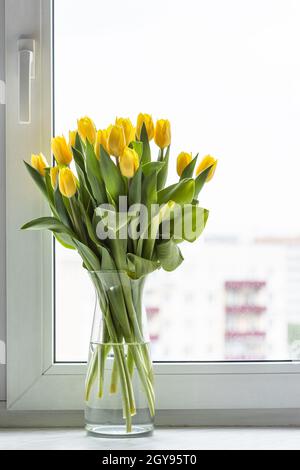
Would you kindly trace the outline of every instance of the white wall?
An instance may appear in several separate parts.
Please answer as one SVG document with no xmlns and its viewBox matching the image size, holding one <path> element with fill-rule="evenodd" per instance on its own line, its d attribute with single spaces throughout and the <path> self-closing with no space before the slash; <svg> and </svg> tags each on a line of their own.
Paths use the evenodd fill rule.
<svg viewBox="0 0 300 470">
<path fill-rule="evenodd" d="M 5 278 L 5 139 L 5 106 L 0 103 L 0 341 L 4 342 L 5 340 L 6 321 L 5 317 L 6 303 Z M 5 52 L 4 48 L 5 32 L 4 28 L 5 20 L 4 10 L 5 0 L 0 0 L 0 80 L 5 81 Z M 5 378 L 5 366 L 1 364 L 2 358 L 0 355 L 0 401 L 5 401 L 5 391 L 6 387 Z"/>
</svg>

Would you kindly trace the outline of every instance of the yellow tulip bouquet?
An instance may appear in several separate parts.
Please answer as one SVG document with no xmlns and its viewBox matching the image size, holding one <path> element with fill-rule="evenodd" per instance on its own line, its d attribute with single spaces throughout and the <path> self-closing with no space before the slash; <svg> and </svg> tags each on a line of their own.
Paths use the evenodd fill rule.
<svg viewBox="0 0 300 470">
<path fill-rule="evenodd" d="M 58 242 L 67 248 L 78 252 L 94 284 L 102 314 L 101 336 L 91 351 L 87 373 L 85 398 L 88 403 L 95 385 L 97 398 L 102 400 L 104 393 L 105 361 L 113 356 L 113 364 L 109 391 L 112 396 L 120 389 L 123 405 L 124 422 L 128 433 L 132 432 L 132 419 L 137 412 L 133 386 L 133 375 L 137 374 L 146 398 L 150 415 L 155 414 L 153 373 L 148 344 L 144 331 L 141 306 L 143 289 L 146 276 L 159 269 L 172 272 L 184 261 L 179 246 L 182 241 L 194 242 L 201 234 L 207 222 L 208 211 L 199 206 L 199 195 L 205 184 L 212 179 L 218 162 L 210 156 L 205 157 L 197 168 L 198 156 L 183 152 L 177 158 L 178 181 L 171 185 L 166 186 L 170 160 L 171 128 L 169 120 L 160 120 L 154 125 L 152 117 L 146 114 L 139 114 L 135 128 L 129 119 L 118 118 L 114 124 L 104 130 L 98 130 L 92 120 L 86 117 L 78 120 L 78 129 L 69 133 L 69 142 L 63 137 L 55 137 L 52 141 L 52 150 L 56 164 L 51 168 L 42 154 L 32 156 L 30 165 L 25 162 L 27 169 L 49 204 L 52 216 L 37 219 L 25 225 L 22 229 L 33 230 L 49 229 Z M 159 157 L 154 160 L 151 155 L 151 142 L 154 138 Z"/>
</svg>

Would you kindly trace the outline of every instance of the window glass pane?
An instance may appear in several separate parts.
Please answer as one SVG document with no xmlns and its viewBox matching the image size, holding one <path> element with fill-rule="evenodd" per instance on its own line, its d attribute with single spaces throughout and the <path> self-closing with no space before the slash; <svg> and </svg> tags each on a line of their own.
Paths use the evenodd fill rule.
<svg viewBox="0 0 300 470">
<path fill-rule="evenodd" d="M 180 150 L 199 152 L 201 156 L 211 153 L 219 159 L 218 175 L 204 190 L 201 205 L 211 211 L 205 235 L 198 243 L 184 246 L 185 264 L 173 274 L 158 272 L 148 282 L 146 300 L 153 343 L 153 355 L 156 360 L 202 361 L 229 360 L 287 360 L 300 358 L 300 224 L 298 215 L 300 203 L 300 141 L 299 137 L 300 119 L 300 2 L 291 0 L 185 0 L 154 0 L 147 2 L 136 0 L 101 2 L 97 0 L 55 0 L 55 127 L 57 135 L 75 127 L 77 118 L 88 113 L 101 129 L 111 123 L 117 115 L 134 118 L 140 112 L 150 112 L 156 118 L 167 117 L 172 121 L 173 137 L 170 180 L 175 178 L 175 159 Z M 56 253 L 56 360 L 61 361 L 85 361 L 94 303 L 93 290 L 77 256 L 57 246 Z"/>
</svg>

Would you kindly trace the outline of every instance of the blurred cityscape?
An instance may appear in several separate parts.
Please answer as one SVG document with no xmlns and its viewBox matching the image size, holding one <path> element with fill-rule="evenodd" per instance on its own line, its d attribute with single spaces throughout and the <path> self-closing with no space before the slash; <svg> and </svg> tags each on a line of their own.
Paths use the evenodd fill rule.
<svg viewBox="0 0 300 470">
<path fill-rule="evenodd" d="M 295 239 L 263 238 L 245 242 L 232 238 L 216 238 L 206 239 L 199 252 L 184 265 L 184 273 L 179 271 L 168 284 L 167 277 L 163 286 L 159 280 L 160 272 L 150 282 L 146 296 L 153 348 L 153 355 L 157 360 L 218 361 L 300 360 L 300 238 Z"/>
<path fill-rule="evenodd" d="M 145 305 L 148 315 L 153 357 L 155 361 L 241 361 L 300 360 L 300 238 L 263 238 L 247 241 L 229 237 L 209 237 L 196 244 L 184 246 L 185 263 L 174 273 L 157 272 L 150 276 L 145 289 Z M 56 360 L 85 362 L 93 312 L 94 292 L 77 256 L 57 247 Z"/>
</svg>

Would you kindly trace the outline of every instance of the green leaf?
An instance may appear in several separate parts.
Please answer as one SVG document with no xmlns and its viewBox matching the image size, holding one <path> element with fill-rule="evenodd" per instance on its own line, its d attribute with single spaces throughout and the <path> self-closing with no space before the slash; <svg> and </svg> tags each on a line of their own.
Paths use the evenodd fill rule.
<svg viewBox="0 0 300 470">
<path fill-rule="evenodd" d="M 66 208 L 65 206 L 64 199 L 60 192 L 58 186 L 54 192 L 55 205 L 57 213 L 60 219 L 63 224 L 70 228 L 71 226 L 71 221 Z M 66 203 L 69 203 L 68 199 Z"/>
<path fill-rule="evenodd" d="M 151 151 L 148 137 L 147 130 L 144 122 L 142 127 L 141 134 L 141 138 L 140 136 L 141 141 L 143 144 L 143 152 L 141 160 L 141 165 L 151 162 Z"/>
<path fill-rule="evenodd" d="M 195 181 L 192 179 L 185 179 L 174 185 L 170 186 L 165 189 L 158 192 L 158 203 L 161 204 L 169 202 L 167 201 L 172 201 L 180 205 L 189 204 L 193 201 L 195 192 Z"/>
<path fill-rule="evenodd" d="M 86 149 L 86 167 L 87 177 L 91 187 L 93 195 L 96 200 L 98 205 L 102 204 L 107 202 L 107 197 L 104 182 L 101 175 L 100 165 L 95 153 L 93 146 L 87 140 Z"/>
<path fill-rule="evenodd" d="M 77 131 L 75 142 L 75 149 L 83 155 L 84 155 L 84 150 L 85 146 L 80 137 L 78 132 Z"/>
<path fill-rule="evenodd" d="M 83 155 L 76 148 L 72 148 L 73 155 L 76 167 L 77 174 L 79 179 L 80 187 L 79 193 L 82 201 L 86 207 L 89 203 L 91 199 L 93 205 L 95 205 L 95 201 L 92 190 L 91 186 L 88 180 L 85 165 L 85 161 Z"/>
<path fill-rule="evenodd" d="M 112 210 L 108 208 L 103 207 L 99 207 L 95 209 L 95 217 L 99 217 L 99 221 L 102 220 L 107 230 L 115 234 L 121 231 L 120 230 L 128 225 L 128 212 L 119 213 L 115 210 Z"/>
<path fill-rule="evenodd" d="M 143 253 L 143 258 L 150 260 L 152 259 L 154 248 L 157 238 L 159 231 L 160 226 L 164 221 L 169 219 L 174 207 L 174 203 L 170 200 L 168 203 L 161 206 L 158 212 L 150 221 L 144 232 L 138 241 L 137 250 L 137 255 L 141 257 Z"/>
<path fill-rule="evenodd" d="M 165 167 L 165 163 L 163 162 L 151 162 L 144 164 L 142 167 L 143 174 L 146 176 L 149 176 L 153 174 L 154 173 L 158 173 Z"/>
<path fill-rule="evenodd" d="M 157 187 L 159 191 L 163 189 L 165 186 L 167 181 L 169 165 L 170 152 L 170 148 L 172 147 L 169 146 L 165 157 L 163 160 L 164 166 L 160 172 L 158 176 L 158 182 Z"/>
<path fill-rule="evenodd" d="M 157 270 L 160 266 L 158 262 L 151 261 L 140 257 L 130 253 L 127 256 L 128 269 L 128 273 L 131 278 L 136 280 L 148 275 Z"/>
<path fill-rule="evenodd" d="M 78 201 L 78 203 L 80 210 L 83 221 L 84 220 L 88 233 L 89 236 L 93 243 L 98 247 L 99 243 L 99 241 L 97 237 L 92 223 L 90 218 L 81 201 Z"/>
<path fill-rule="evenodd" d="M 131 206 L 135 204 L 140 204 L 141 202 L 142 181 L 142 167 L 140 166 L 139 168 L 132 179 L 130 183 L 128 199 L 129 199 L 129 206 Z"/>
<path fill-rule="evenodd" d="M 110 252 L 104 247 L 102 246 L 98 248 L 101 255 L 101 270 L 105 272 L 112 272 L 116 271 L 116 267 L 113 259 L 110 254 Z"/>
<path fill-rule="evenodd" d="M 153 204 L 157 204 L 157 173 L 155 172 L 146 177 L 145 175 L 142 185 L 142 203 L 147 207 L 148 211 L 151 211 L 151 207 Z"/>
<path fill-rule="evenodd" d="M 116 203 L 119 197 L 120 196 L 126 194 L 126 187 L 123 179 L 121 174 L 119 170 L 105 150 L 101 144 L 100 153 L 100 163 L 101 173 L 107 189 L 109 193 Z"/>
<path fill-rule="evenodd" d="M 33 179 L 41 191 L 48 200 L 48 195 L 46 186 L 44 178 L 41 176 L 39 172 L 25 161 L 24 162 L 26 167 L 30 175 Z"/>
<path fill-rule="evenodd" d="M 197 162 L 199 154 L 197 154 L 197 155 L 184 170 L 181 177 L 181 180 L 189 178 L 192 178 L 194 174 L 195 169 Z"/>
<path fill-rule="evenodd" d="M 174 218 L 172 222 L 173 225 L 172 230 L 173 235 L 176 242 L 180 242 L 184 240 L 192 243 L 198 239 L 203 232 L 207 223 L 209 211 L 198 206 L 192 205 L 186 205 L 180 209 L 181 208 L 176 208 Z"/>
<path fill-rule="evenodd" d="M 96 272 L 100 270 L 100 261 L 99 259 L 91 249 L 84 244 L 77 240 L 74 240 L 74 242 L 78 251 L 78 252 L 82 258 L 84 263 L 86 267 L 89 271 L 94 271 Z"/>
<path fill-rule="evenodd" d="M 134 141 L 128 146 L 133 149 L 137 152 L 137 153 L 139 157 L 140 161 L 143 155 L 143 144 L 142 142 Z"/>
<path fill-rule="evenodd" d="M 47 230 L 54 231 L 57 233 L 64 233 L 68 235 L 73 238 L 76 238 L 76 235 L 67 227 L 61 222 L 58 220 L 52 217 L 44 217 L 42 218 L 36 219 L 26 224 L 22 227 L 22 230 Z"/>
<path fill-rule="evenodd" d="M 61 233 L 59 233 L 59 234 L 53 231 L 53 234 L 55 238 L 64 248 L 72 250 L 76 250 L 76 247 L 72 239 L 72 238 L 65 234 Z"/>
<path fill-rule="evenodd" d="M 85 160 L 82 153 L 75 147 L 76 148 L 72 148 L 72 150 L 73 156 L 77 167 L 78 166 L 82 172 L 85 172 Z"/>
<path fill-rule="evenodd" d="M 181 265 L 184 260 L 181 252 L 179 248 L 172 238 L 169 241 L 158 243 L 156 247 L 156 251 L 157 257 L 160 262 L 163 269 L 168 272 L 171 272 L 177 269 Z"/>
<path fill-rule="evenodd" d="M 46 189 L 48 197 L 49 202 L 51 209 L 54 207 L 54 192 L 51 181 L 50 174 L 50 168 L 47 168 L 45 172 L 45 181 Z"/>
<path fill-rule="evenodd" d="M 195 182 L 195 199 L 197 199 L 204 186 L 209 175 L 210 171 L 214 165 L 215 164 L 213 164 L 199 175 L 196 179 Z"/>
</svg>

